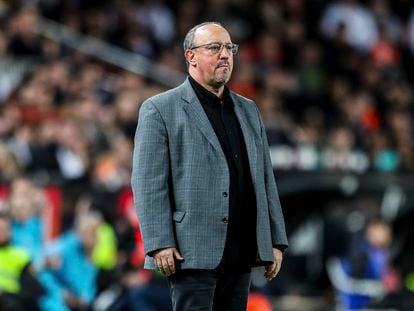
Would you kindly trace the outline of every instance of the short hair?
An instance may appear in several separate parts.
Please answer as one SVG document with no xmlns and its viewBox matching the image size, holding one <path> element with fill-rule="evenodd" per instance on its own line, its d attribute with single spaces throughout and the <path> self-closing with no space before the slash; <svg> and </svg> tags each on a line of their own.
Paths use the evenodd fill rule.
<svg viewBox="0 0 414 311">
<path fill-rule="evenodd" d="M 206 25 L 214 24 L 223 27 L 221 24 L 221 23 L 213 21 L 208 21 L 199 24 L 190 29 L 187 33 L 184 39 L 183 46 L 185 52 L 187 49 L 191 49 L 194 45 L 194 41 L 195 33 L 198 29 Z"/>
</svg>

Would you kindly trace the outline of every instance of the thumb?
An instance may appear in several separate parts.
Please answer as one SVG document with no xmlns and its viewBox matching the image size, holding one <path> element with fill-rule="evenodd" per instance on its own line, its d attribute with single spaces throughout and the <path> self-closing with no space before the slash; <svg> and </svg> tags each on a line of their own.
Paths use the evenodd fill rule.
<svg viewBox="0 0 414 311">
<path fill-rule="evenodd" d="M 184 260 L 184 259 L 181 255 L 179 251 L 176 249 L 174 249 L 173 252 L 174 257 L 179 260 Z"/>
</svg>

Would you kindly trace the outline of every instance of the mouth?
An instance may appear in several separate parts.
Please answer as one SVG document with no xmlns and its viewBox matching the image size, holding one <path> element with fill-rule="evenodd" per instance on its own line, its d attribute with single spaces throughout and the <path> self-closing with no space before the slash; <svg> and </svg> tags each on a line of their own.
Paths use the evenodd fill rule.
<svg viewBox="0 0 414 311">
<path fill-rule="evenodd" d="M 219 68 L 229 68 L 230 67 L 228 63 L 223 63 L 221 64 L 220 64 L 216 67 Z"/>
</svg>

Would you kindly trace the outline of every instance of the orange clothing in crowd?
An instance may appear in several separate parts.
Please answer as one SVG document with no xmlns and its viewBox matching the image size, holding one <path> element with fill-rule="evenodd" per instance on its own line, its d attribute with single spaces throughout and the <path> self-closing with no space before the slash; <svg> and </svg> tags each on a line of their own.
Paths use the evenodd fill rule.
<svg viewBox="0 0 414 311">
<path fill-rule="evenodd" d="M 247 311 L 272 311 L 273 309 L 271 304 L 268 298 L 267 299 L 264 295 L 257 293 L 250 293 L 249 296 L 248 300 Z"/>
</svg>

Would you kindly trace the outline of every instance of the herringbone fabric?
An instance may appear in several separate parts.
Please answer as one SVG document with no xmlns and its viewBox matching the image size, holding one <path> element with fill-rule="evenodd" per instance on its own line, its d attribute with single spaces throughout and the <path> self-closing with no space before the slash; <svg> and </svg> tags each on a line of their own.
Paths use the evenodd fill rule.
<svg viewBox="0 0 414 311">
<path fill-rule="evenodd" d="M 178 264 L 178 268 L 213 269 L 218 265 L 222 257 L 226 238 L 228 211 L 229 174 L 225 157 L 214 131 L 196 95 L 187 79 L 183 84 L 176 88 L 155 96 L 145 101 L 140 110 L 135 140 L 132 179 L 135 206 L 140 224 L 146 254 L 161 248 L 177 247 L 185 260 Z M 278 244 L 287 245 L 287 241 L 284 222 L 269 154 L 269 149 L 263 123 L 254 102 L 232 92 L 231 95 L 246 144 L 253 183 L 255 188 L 257 204 L 257 242 L 260 261 L 273 261 L 272 246 Z M 145 267 L 151 269 L 155 268 L 151 257 L 146 256 Z"/>
</svg>

